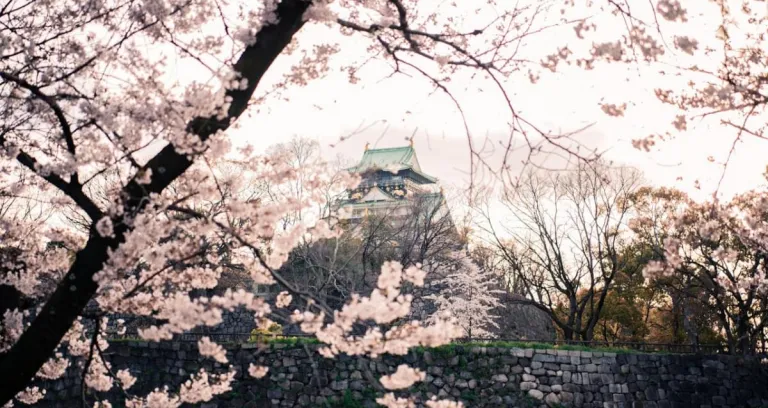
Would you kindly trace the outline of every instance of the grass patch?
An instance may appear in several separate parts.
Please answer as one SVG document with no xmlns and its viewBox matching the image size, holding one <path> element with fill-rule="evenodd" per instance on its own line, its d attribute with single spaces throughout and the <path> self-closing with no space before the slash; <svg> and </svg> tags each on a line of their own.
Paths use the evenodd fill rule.
<svg viewBox="0 0 768 408">
<path fill-rule="evenodd" d="M 412 348 L 413 351 L 421 353 L 428 351 L 438 357 L 453 357 L 465 349 L 469 349 L 477 347 L 510 348 L 545 350 L 549 349 L 560 350 L 589 351 L 605 352 L 624 353 L 640 353 L 639 351 L 627 348 L 603 347 L 589 347 L 577 345 L 554 345 L 550 343 L 526 342 L 494 341 L 488 341 L 486 342 L 470 342 L 454 343 L 433 348 L 417 347 Z"/>
<path fill-rule="evenodd" d="M 616 353 L 639 353 L 639 351 L 628 348 L 604 347 L 590 347 L 578 345 L 554 345 L 550 343 L 526 342 L 494 341 L 487 342 L 470 342 L 456 344 L 466 347 L 484 347 L 507 348 L 514 348 L 531 349 L 544 350 L 548 349 L 561 350 L 584 351 L 613 352 Z"/>
<path fill-rule="evenodd" d="M 579 345 L 555 345 L 548 343 L 517 341 L 488 341 L 484 342 L 469 342 L 453 343 L 432 348 L 416 347 L 410 349 L 414 352 L 421 353 L 428 351 L 438 358 L 450 358 L 463 353 L 464 350 L 476 347 L 512 348 L 545 350 L 549 349 L 558 350 L 609 352 L 620 354 L 642 353 L 665 354 L 670 353 L 661 351 L 641 351 L 629 348 L 607 347 L 590 347 Z M 322 344 L 319 340 L 309 337 L 299 337 L 283 336 L 277 337 L 263 336 L 254 336 L 246 342 L 229 341 L 219 342 L 224 345 L 234 345 L 248 343 L 258 343 L 270 345 L 283 345 L 289 347 L 296 347 L 306 345 L 315 345 Z M 110 342 L 119 343 L 141 342 L 146 340 L 136 337 L 129 338 L 111 339 Z"/>
<path fill-rule="evenodd" d="M 315 344 L 321 344 L 321 342 L 315 338 L 303 337 L 281 337 L 277 338 L 261 338 L 257 341 L 269 344 L 282 344 L 286 345 L 293 346 L 308 344 L 308 345 Z"/>
</svg>

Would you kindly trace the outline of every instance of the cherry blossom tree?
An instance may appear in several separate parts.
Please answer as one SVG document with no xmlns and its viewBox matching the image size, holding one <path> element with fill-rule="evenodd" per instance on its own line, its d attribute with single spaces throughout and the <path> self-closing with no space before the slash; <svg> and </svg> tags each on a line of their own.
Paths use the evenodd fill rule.
<svg viewBox="0 0 768 408">
<path fill-rule="evenodd" d="M 585 52 L 574 52 L 566 47 L 549 58 L 551 69 L 556 70 L 561 62 L 593 69 L 602 63 L 631 63 L 658 82 L 652 86 L 654 97 L 668 108 L 669 120 L 664 127 L 635 139 L 632 144 L 640 150 L 649 151 L 667 140 L 702 126 L 711 126 L 707 133 L 732 137 L 729 148 L 714 152 L 706 159 L 724 169 L 708 203 L 687 202 L 676 208 L 670 208 L 659 219 L 637 218 L 642 225 L 665 225 L 663 233 L 644 236 L 652 242 L 664 242 L 663 246 L 654 245 L 664 260 L 648 268 L 648 277 L 673 284 L 681 295 L 703 297 L 694 301 L 719 316 L 718 326 L 727 339 L 731 350 L 745 352 L 752 349 L 762 325 L 765 295 L 762 291 L 762 243 L 749 237 L 760 235 L 760 214 L 764 191 L 756 189 L 724 204 L 718 195 L 735 152 L 746 138 L 765 139 L 765 109 L 768 99 L 765 86 L 768 67 L 766 60 L 768 16 L 764 2 L 726 0 L 701 3 L 694 8 L 678 0 L 651 1 L 639 8 L 627 0 L 617 0 L 594 6 L 607 8 L 624 20 L 628 32 L 621 38 L 606 34 L 589 21 L 576 27 L 578 36 L 593 41 L 593 46 Z M 606 114 L 621 117 L 631 109 L 632 101 L 618 101 L 602 106 Z M 694 187 L 702 188 L 697 179 Z"/>
<path fill-rule="evenodd" d="M 279 231 L 276 222 L 294 211 L 325 204 L 325 196 L 317 191 L 332 173 L 312 162 L 313 175 L 302 181 L 310 193 L 303 197 L 282 197 L 270 204 L 228 193 L 213 164 L 224 158 L 241 163 L 243 172 L 274 185 L 296 183 L 298 173 L 277 156 L 254 156 L 252 147 L 232 149 L 226 133 L 251 106 L 290 86 L 302 86 L 329 73 L 329 62 L 339 50 L 334 38 L 353 35 L 369 47 L 367 56 L 391 62 L 395 72 L 420 76 L 451 97 L 450 76 L 467 69 L 495 80 L 517 126 L 536 132 L 543 144 L 553 139 L 517 115 L 499 79 L 520 68 L 515 55 L 522 40 L 536 32 L 533 22 L 541 7 L 500 9 L 492 2 L 478 4 L 475 15 L 490 16 L 485 22 L 465 21 L 469 13 L 453 4 L 434 12 L 416 1 L 274 0 L 253 3 L 201 0 L 55 1 L 9 1 L 0 6 L 0 118 L 0 166 L 15 160 L 46 195 L 59 194 L 82 215 L 79 229 L 61 228 L 61 221 L 35 231 L 23 223 L 4 222 L 0 228 L 3 247 L 15 247 L 19 256 L 4 260 L 3 284 L 34 300 L 32 309 L 8 307 L 3 314 L 0 356 L 0 405 L 16 400 L 30 405 L 43 396 L 35 378 L 54 379 L 70 368 L 83 371 L 85 387 L 101 392 L 118 386 L 127 391 L 135 380 L 132 373 L 112 370 L 105 358 L 107 316 L 118 312 L 153 317 L 159 323 L 139 331 L 142 338 L 153 341 L 165 340 L 195 327 L 218 324 L 222 311 L 244 306 L 260 318 L 270 312 L 268 305 L 252 293 L 239 290 L 212 296 L 190 296 L 196 290 L 215 287 L 225 263 L 235 262 L 247 270 L 255 282 L 278 283 L 291 295 L 305 299 L 310 306 L 294 315 L 303 328 L 328 344 L 324 355 L 402 353 L 413 345 L 439 345 L 458 335 L 449 318 L 426 328 L 412 321 L 383 332 L 372 326 L 362 338 L 350 335 L 349 328 L 361 319 L 385 324 L 406 315 L 412 298 L 400 293 L 401 280 L 423 281 L 419 269 L 388 262 L 382 268 L 377 287 L 369 297 L 353 297 L 341 311 L 331 311 L 309 293 L 294 288 L 276 272 L 297 242 L 308 234 L 318 239 L 337 234 L 326 222 L 300 223 Z M 172 406 L 205 401 L 228 389 L 235 371 L 219 374 L 196 372 L 177 390 L 160 388 L 146 396 L 129 396 L 127 406 Z M 285 57 L 291 67 L 265 89 L 264 78 L 278 57 Z M 330 40 L 312 44 L 298 34 L 306 25 L 325 30 Z M 200 353 L 224 362 L 220 347 L 201 339 Z M 2 184 L 15 192 L 22 179 L 2 171 Z M 227 242 L 226 260 L 211 249 L 210 242 Z M 363 62 L 344 67 L 353 83 Z M 109 189 L 90 188 L 108 175 Z M 416 381 L 420 376 L 403 369 L 398 375 Z M 264 367 L 251 367 L 250 375 L 264 376 Z M 57 283 L 53 287 L 39 285 L 44 278 Z M 408 381 L 392 379 L 388 383 L 400 386 Z M 390 395 L 385 404 L 401 404 Z M 281 305 L 292 303 L 283 295 Z"/>
<path fill-rule="evenodd" d="M 464 338 L 485 338 L 496 337 L 491 329 L 498 328 L 494 311 L 501 306 L 500 295 L 506 292 L 499 289 L 501 278 L 492 271 L 479 268 L 466 253 L 457 251 L 440 263 L 432 267 L 438 268 L 443 277 L 432 280 L 430 285 L 435 293 L 427 295 L 425 299 L 434 303 L 437 311 L 430 318 L 435 319 L 444 314 L 448 314 L 456 318 L 463 331 Z"/>
<path fill-rule="evenodd" d="M 719 328 L 724 334 L 731 352 L 752 353 L 768 322 L 768 285 L 766 281 L 766 259 L 765 224 L 768 219 L 767 207 L 768 199 L 763 191 L 753 191 L 734 198 L 730 203 L 691 203 L 672 220 L 672 235 L 664 240 L 663 259 L 649 264 L 643 271 L 647 278 L 677 281 L 695 285 L 706 296 L 701 303 L 715 314 Z"/>
<path fill-rule="evenodd" d="M 641 251 L 649 251 L 649 261 L 663 260 L 665 243 L 668 239 L 679 240 L 681 231 L 673 227 L 675 220 L 685 212 L 693 202 L 688 196 L 679 190 L 662 187 L 644 187 L 637 190 L 632 196 L 633 216 L 630 220 L 629 225 L 635 237 L 634 241 Z M 677 276 L 672 278 L 657 278 L 645 283 L 645 287 L 653 291 L 661 291 L 662 299 L 649 306 L 656 310 L 663 310 L 667 308 L 672 317 L 669 329 L 672 335 L 672 342 L 686 341 L 695 347 L 699 342 L 700 332 L 714 328 L 712 313 L 706 303 L 701 301 L 701 289 L 696 280 L 690 277 Z"/>
</svg>

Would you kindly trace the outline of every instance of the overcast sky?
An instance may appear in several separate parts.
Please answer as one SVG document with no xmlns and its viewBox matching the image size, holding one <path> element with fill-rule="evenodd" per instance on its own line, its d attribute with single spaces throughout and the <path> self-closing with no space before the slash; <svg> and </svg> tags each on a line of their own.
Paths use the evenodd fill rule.
<svg viewBox="0 0 768 408">
<path fill-rule="evenodd" d="M 238 129 L 232 131 L 235 141 L 247 140 L 262 149 L 296 135 L 318 140 L 328 158 L 340 153 L 354 160 L 359 159 L 367 142 L 376 147 L 404 146 L 412 134 L 423 170 L 449 184 L 461 185 L 468 182 L 469 158 L 468 140 L 459 113 L 448 98 L 422 77 L 390 76 L 391 70 L 385 63 L 368 64 L 359 84 L 350 84 L 342 73 L 335 72 L 304 87 L 294 87 L 282 94 L 289 100 L 269 99 L 240 120 Z M 539 127 L 555 130 L 568 131 L 594 123 L 575 138 L 588 147 L 604 151 L 607 159 L 641 168 L 650 182 L 678 187 L 701 199 L 712 193 L 719 179 L 735 133 L 713 121 L 689 123 L 689 131 L 656 146 L 649 154 L 631 147 L 631 139 L 643 137 L 659 129 L 666 129 L 675 112 L 657 103 L 652 90 L 667 83 L 684 84 L 686 79 L 659 76 L 657 67 L 636 66 L 600 66 L 591 72 L 573 68 L 546 75 L 535 85 L 528 82 L 526 73 L 510 77 L 504 84 L 517 110 Z M 460 76 L 452 79 L 450 86 L 465 111 L 474 147 L 488 143 L 486 150 L 493 157 L 493 145 L 507 139 L 509 113 L 499 92 L 489 81 Z M 747 139 L 737 146 L 720 190 L 724 197 L 761 185 L 767 144 L 754 139 Z M 571 26 L 536 34 L 522 50 L 534 58 L 565 44 L 578 48 Z M 337 63 L 362 58 L 364 42 L 357 37 L 336 36 L 343 51 L 334 58 Z M 696 33 L 703 39 L 714 37 L 718 22 L 692 16 L 684 30 Z M 334 29 L 308 25 L 299 34 L 299 40 L 311 42 L 318 38 L 329 38 Z M 609 117 L 600 110 L 600 101 L 612 103 L 629 102 L 626 115 L 620 118 Z M 276 62 L 265 80 L 264 88 L 286 71 L 291 62 L 286 58 Z M 621 30 L 622 26 L 609 26 L 621 20 L 605 15 L 598 26 L 607 32 Z M 667 61 L 686 61 L 681 53 L 670 50 Z M 694 187 L 695 180 L 701 181 L 701 191 Z M 339 138 L 345 134 L 352 137 L 340 143 Z M 701 4 L 703 15 L 711 11 Z M 562 165 L 555 156 L 550 163 Z"/>
</svg>

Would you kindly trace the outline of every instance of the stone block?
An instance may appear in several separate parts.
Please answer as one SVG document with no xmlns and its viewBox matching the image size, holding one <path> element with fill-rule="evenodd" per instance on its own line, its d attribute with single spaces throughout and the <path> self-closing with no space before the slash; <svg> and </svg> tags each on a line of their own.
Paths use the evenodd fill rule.
<svg viewBox="0 0 768 408">
<path fill-rule="evenodd" d="M 520 390 L 523 391 L 531 390 L 537 388 L 538 384 L 534 382 L 522 382 L 520 385 Z"/>
<path fill-rule="evenodd" d="M 544 397 L 544 396 L 543 392 L 540 391 L 535 389 L 531 389 L 528 391 L 528 395 L 533 398 L 538 400 L 542 400 Z"/>
<path fill-rule="evenodd" d="M 505 383 L 509 381 L 508 377 L 504 374 L 497 374 L 492 376 L 491 380 L 495 382 Z"/>
<path fill-rule="evenodd" d="M 547 354 L 537 354 L 533 356 L 532 361 L 536 362 L 540 362 L 545 363 L 543 362 L 554 363 L 556 360 L 556 356 Z"/>
<path fill-rule="evenodd" d="M 548 406 L 553 407 L 559 405 L 561 401 L 560 397 L 556 394 L 554 393 L 550 393 L 546 395 L 545 400 Z"/>
<path fill-rule="evenodd" d="M 538 379 L 534 376 L 529 374 L 523 374 L 522 377 L 523 381 L 528 382 L 536 382 L 537 380 Z"/>
</svg>

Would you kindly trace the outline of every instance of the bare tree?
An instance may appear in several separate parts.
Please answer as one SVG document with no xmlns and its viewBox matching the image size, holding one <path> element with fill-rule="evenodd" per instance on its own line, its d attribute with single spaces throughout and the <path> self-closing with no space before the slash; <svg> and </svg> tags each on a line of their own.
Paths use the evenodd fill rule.
<svg viewBox="0 0 768 408">
<path fill-rule="evenodd" d="M 310 188 L 313 176 L 311 169 L 321 163 L 326 162 L 322 155 L 320 146 L 317 141 L 303 137 L 295 136 L 288 141 L 270 146 L 267 150 L 268 154 L 279 157 L 282 162 L 298 174 L 295 181 L 289 185 L 262 183 L 260 188 L 266 200 L 277 201 L 286 199 L 305 200 L 309 192 L 317 193 L 318 189 L 324 192 L 326 205 L 316 208 L 304 208 L 292 212 L 282 220 L 283 228 L 286 229 L 303 221 L 306 217 L 325 218 L 331 215 L 332 205 L 344 191 L 337 180 L 349 165 L 349 161 L 341 156 L 337 156 L 331 163 L 338 176 L 325 181 L 322 186 Z"/>
<path fill-rule="evenodd" d="M 601 162 L 595 165 L 580 163 L 576 169 L 560 174 L 528 173 L 517 190 L 504 192 L 503 204 L 513 217 L 500 229 L 496 226 L 500 221 L 485 211 L 485 226 L 500 253 L 514 267 L 515 279 L 526 299 L 519 301 L 534 305 L 548 314 L 562 332 L 566 340 L 580 339 L 591 340 L 607 295 L 623 261 L 619 253 L 626 241 L 625 228 L 630 209 L 628 197 L 639 186 L 640 175 L 636 170 L 624 168 L 614 169 Z M 506 233 L 512 240 L 505 239 L 502 233 Z"/>
<path fill-rule="evenodd" d="M 401 263 L 405 264 L 424 263 L 436 258 L 448 251 L 456 250 L 465 244 L 466 238 L 461 236 L 453 219 L 451 208 L 443 194 L 431 194 L 414 197 L 408 204 L 408 216 L 401 224 L 396 226 L 400 230 L 396 237 L 399 250 Z"/>
</svg>

